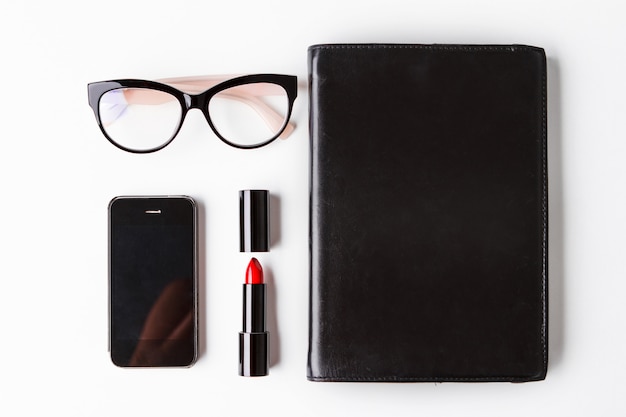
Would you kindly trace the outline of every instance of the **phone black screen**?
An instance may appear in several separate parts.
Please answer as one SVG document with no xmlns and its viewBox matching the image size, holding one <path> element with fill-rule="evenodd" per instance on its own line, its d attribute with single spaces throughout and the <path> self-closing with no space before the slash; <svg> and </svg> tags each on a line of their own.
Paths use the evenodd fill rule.
<svg viewBox="0 0 626 417">
<path fill-rule="evenodd" d="M 197 332 L 195 260 L 195 205 L 191 199 L 179 197 L 163 198 L 118 198 L 113 200 L 110 206 L 109 226 L 110 230 L 110 317 L 111 359 L 117 366 L 189 366 L 195 361 Z"/>
</svg>

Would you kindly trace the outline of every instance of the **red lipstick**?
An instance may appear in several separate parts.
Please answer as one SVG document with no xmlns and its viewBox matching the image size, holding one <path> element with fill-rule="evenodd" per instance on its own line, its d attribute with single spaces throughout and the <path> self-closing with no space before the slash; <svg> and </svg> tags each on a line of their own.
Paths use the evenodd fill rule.
<svg viewBox="0 0 626 417">
<path fill-rule="evenodd" d="M 244 376 L 266 376 L 269 372 L 269 363 L 268 359 L 269 345 L 269 333 L 266 329 L 266 286 L 261 265 L 256 258 L 251 258 L 246 271 L 245 282 L 243 286 L 243 330 L 239 335 L 240 346 L 239 353 L 239 375 Z"/>
<path fill-rule="evenodd" d="M 263 271 L 260 263 L 256 258 L 252 258 L 249 263 L 246 272 L 245 284 L 263 284 L 264 282 Z"/>
</svg>

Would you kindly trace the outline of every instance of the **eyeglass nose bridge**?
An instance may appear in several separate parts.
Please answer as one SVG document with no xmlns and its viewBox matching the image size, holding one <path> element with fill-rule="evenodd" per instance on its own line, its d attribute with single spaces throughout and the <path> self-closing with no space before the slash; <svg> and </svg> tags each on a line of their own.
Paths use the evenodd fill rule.
<svg viewBox="0 0 626 417">
<path fill-rule="evenodd" d="M 189 110 L 195 108 L 200 109 L 200 100 L 199 95 L 192 95 L 187 93 L 183 93 L 183 97 L 185 102 L 186 110 Z"/>
<path fill-rule="evenodd" d="M 211 121 L 208 110 L 208 100 L 207 91 L 199 94 L 193 94 L 183 93 L 186 108 L 185 109 L 185 113 L 192 109 L 198 109 L 204 116 L 212 130 L 215 132 L 215 129 Z"/>
<path fill-rule="evenodd" d="M 210 117 L 208 113 L 208 102 L 209 98 L 206 92 L 198 94 L 193 94 L 183 93 L 186 108 L 185 113 L 192 109 L 197 109 L 202 112 L 209 123 L 211 125 Z"/>
</svg>

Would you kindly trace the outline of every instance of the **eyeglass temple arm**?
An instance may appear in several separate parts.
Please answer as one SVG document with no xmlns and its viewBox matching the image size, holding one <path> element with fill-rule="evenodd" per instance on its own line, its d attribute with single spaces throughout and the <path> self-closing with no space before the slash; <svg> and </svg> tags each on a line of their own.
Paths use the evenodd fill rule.
<svg viewBox="0 0 626 417">
<path fill-rule="evenodd" d="M 280 114 L 258 97 L 268 94 L 267 88 L 264 88 L 257 84 L 245 84 L 233 88 L 221 96 L 240 101 L 249 106 L 258 113 L 273 131 L 278 131 L 283 125 L 285 117 Z M 192 94 L 198 94 L 222 82 L 234 77 L 231 75 L 219 75 L 215 76 L 200 76 L 169 78 L 156 80 L 160 82 Z M 284 140 L 292 133 L 295 128 L 294 124 L 289 122 L 279 137 Z"/>
</svg>

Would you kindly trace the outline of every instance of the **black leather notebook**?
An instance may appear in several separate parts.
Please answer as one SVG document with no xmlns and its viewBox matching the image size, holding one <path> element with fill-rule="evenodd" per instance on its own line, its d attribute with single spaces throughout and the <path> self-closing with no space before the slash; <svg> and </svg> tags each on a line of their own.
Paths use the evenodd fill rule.
<svg viewBox="0 0 626 417">
<path fill-rule="evenodd" d="M 528 46 L 424 45 L 317 45 L 309 48 L 311 161 L 310 240 L 310 337 L 307 379 L 317 381 L 525 381 L 545 379 L 547 367 L 547 200 L 546 61 L 543 49 Z"/>
</svg>

